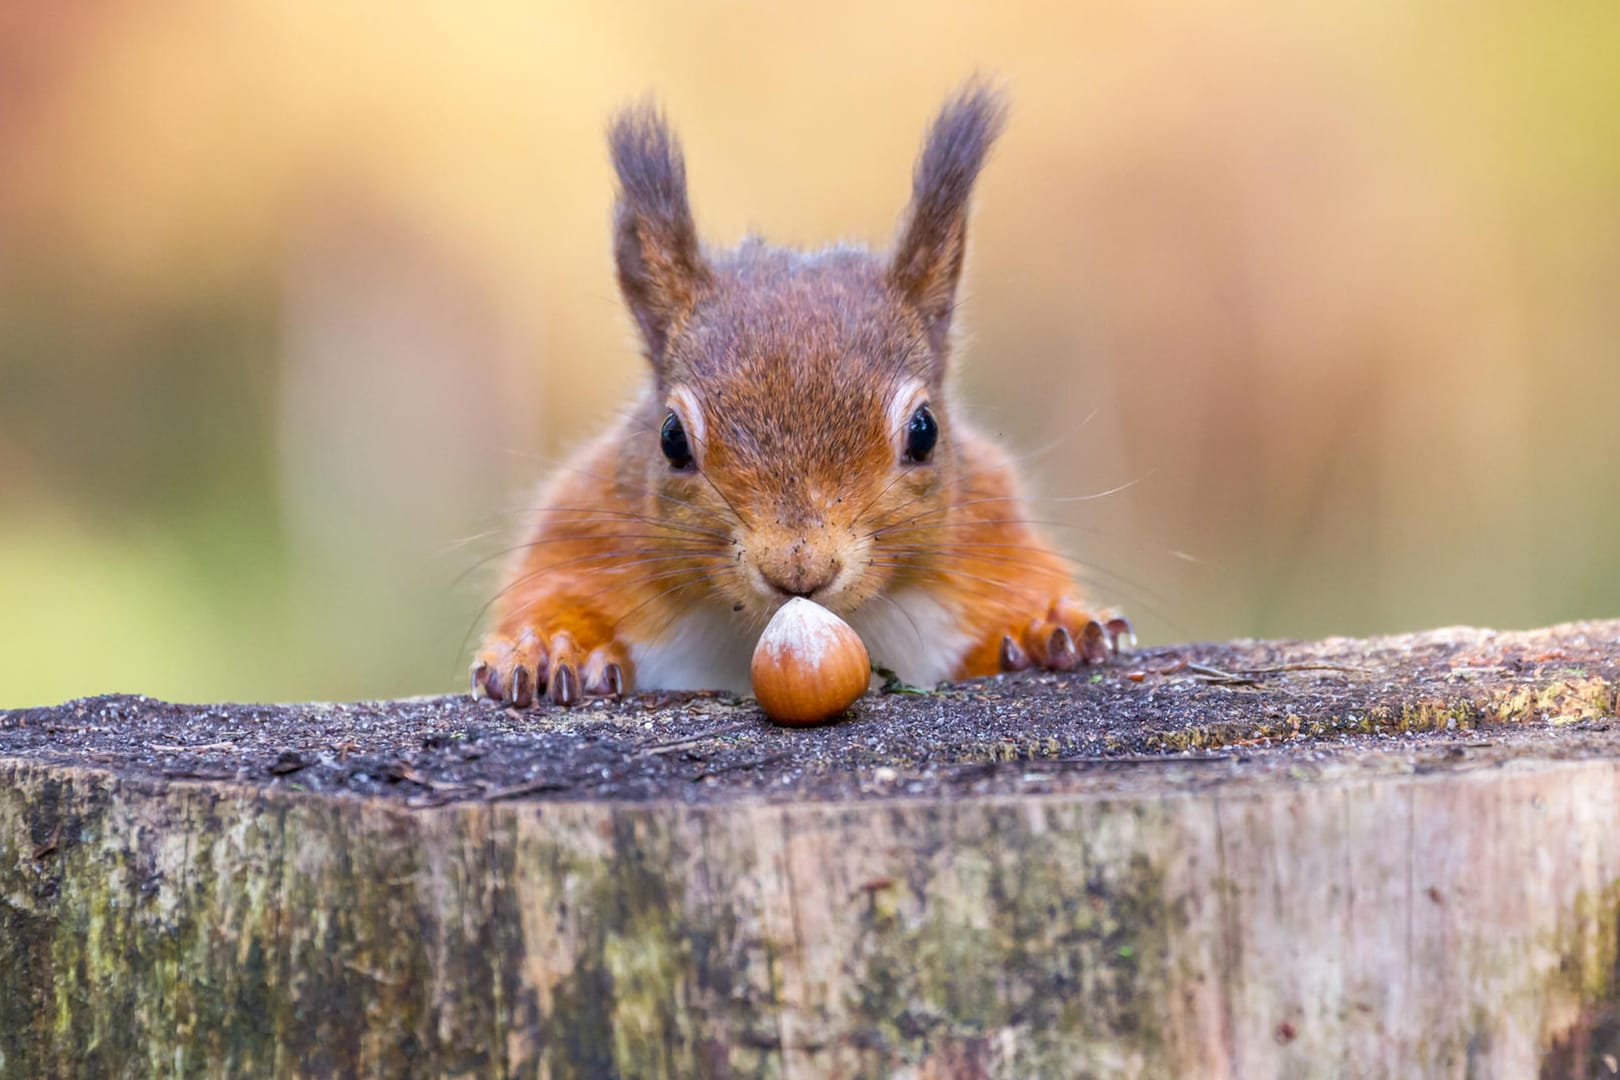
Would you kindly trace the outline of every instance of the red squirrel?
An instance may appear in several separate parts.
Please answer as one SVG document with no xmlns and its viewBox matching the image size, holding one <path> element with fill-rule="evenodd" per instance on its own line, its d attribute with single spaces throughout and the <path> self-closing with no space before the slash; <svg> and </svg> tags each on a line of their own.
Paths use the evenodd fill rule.
<svg viewBox="0 0 1620 1080">
<path fill-rule="evenodd" d="M 1030 524 L 1014 466 L 1003 451 L 959 416 L 949 389 L 953 316 L 963 264 L 970 190 L 1005 119 L 1005 105 L 993 89 L 972 83 L 946 102 L 926 135 L 896 247 L 885 255 L 846 244 L 809 252 L 773 247 L 753 236 L 724 252 L 701 246 L 690 210 L 681 148 L 661 113 L 650 105 L 626 109 L 610 125 L 609 142 L 619 185 L 612 231 L 618 281 L 651 369 L 644 391 L 623 417 L 555 474 L 532 511 L 533 523 L 495 603 L 493 624 L 472 666 L 473 692 L 520 708 L 545 699 L 562 705 L 644 689 L 748 689 L 750 657 L 767 619 L 791 597 L 808 597 L 851 623 L 875 661 L 916 686 L 1033 667 L 1062 671 L 1107 658 L 1131 632 L 1124 618 L 1092 615 L 1080 599 L 1065 561 Z"/>
</svg>

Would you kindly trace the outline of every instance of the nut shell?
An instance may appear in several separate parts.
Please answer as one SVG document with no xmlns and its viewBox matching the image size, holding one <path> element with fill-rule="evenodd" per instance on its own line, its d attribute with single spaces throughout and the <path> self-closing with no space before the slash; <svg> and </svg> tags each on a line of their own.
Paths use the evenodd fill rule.
<svg viewBox="0 0 1620 1080">
<path fill-rule="evenodd" d="M 758 642 L 751 661 L 751 677 L 755 695 L 767 715 L 776 722 L 794 726 L 819 723 L 844 711 L 866 691 L 872 676 L 868 651 L 855 630 L 833 613 L 811 601 L 795 597 L 777 610 Z"/>
</svg>

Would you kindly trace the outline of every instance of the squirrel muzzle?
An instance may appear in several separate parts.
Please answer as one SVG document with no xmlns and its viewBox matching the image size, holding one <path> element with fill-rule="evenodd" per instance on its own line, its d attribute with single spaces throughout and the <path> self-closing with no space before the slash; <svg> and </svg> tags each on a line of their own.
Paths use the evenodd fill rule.
<svg viewBox="0 0 1620 1080">
<path fill-rule="evenodd" d="M 838 585 L 846 560 L 824 529 L 758 534 L 747 545 L 750 561 L 758 573 L 758 582 L 770 598 L 793 596 L 813 598 L 825 604 Z"/>
</svg>

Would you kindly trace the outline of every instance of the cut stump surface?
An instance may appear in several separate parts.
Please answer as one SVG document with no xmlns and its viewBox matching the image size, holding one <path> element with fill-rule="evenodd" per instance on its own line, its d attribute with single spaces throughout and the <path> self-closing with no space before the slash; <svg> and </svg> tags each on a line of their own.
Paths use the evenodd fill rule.
<svg viewBox="0 0 1620 1080">
<path fill-rule="evenodd" d="M 807 1075 L 1597 1075 L 1620 1055 L 1620 622 L 1591 622 L 1520 634 L 1461 629 L 1368 640 L 1233 643 L 1143 650 L 1099 668 L 865 696 L 844 721 L 808 730 L 772 727 L 751 702 L 713 695 L 646 695 L 621 704 L 516 712 L 458 697 L 350 704 L 182 706 L 128 696 L 0 713 L 0 1075 L 294 1074 Z"/>
</svg>

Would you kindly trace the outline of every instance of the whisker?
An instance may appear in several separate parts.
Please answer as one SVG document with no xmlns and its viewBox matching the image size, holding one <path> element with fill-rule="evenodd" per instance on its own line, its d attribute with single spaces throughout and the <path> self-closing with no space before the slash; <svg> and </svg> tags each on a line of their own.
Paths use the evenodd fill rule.
<svg viewBox="0 0 1620 1080">
<path fill-rule="evenodd" d="M 1033 554 L 1048 554 L 1070 565 L 1072 571 L 1098 575 L 1143 597 L 1160 602 L 1168 602 L 1165 597 L 1142 584 L 1102 565 L 1082 560 L 1065 552 L 1028 545 L 991 544 L 987 545 L 885 545 L 880 552 L 887 554 L 902 554 L 941 557 L 956 556 L 977 561 L 985 561 L 1014 566 L 1025 566 L 1028 562 L 1009 555 L 975 554 L 982 547 L 1027 551 Z"/>
<path fill-rule="evenodd" d="M 924 517 L 943 512 L 946 508 L 939 508 L 925 509 L 917 514 L 906 517 L 897 516 L 903 511 L 914 505 L 923 502 L 927 497 L 927 493 L 920 493 L 892 508 L 888 512 L 888 525 L 906 524 Z"/>
<path fill-rule="evenodd" d="M 492 607 L 511 592 L 533 580 L 548 573 L 554 567 L 547 565 L 519 576 L 504 586 L 480 606 L 463 637 L 460 651 L 464 654 L 472 635 Z M 695 561 L 704 560 L 715 560 L 724 565 L 725 559 L 724 555 L 689 555 L 682 552 L 682 557 Z M 606 590 L 600 590 L 582 599 L 592 599 L 613 588 L 623 587 L 623 583 L 617 583 Z M 596 572 L 602 572 L 616 568 L 612 566 L 603 566 Z"/>
<path fill-rule="evenodd" d="M 655 583 L 695 572 L 706 576 L 706 572 L 694 566 L 679 566 L 647 574 L 638 575 L 633 582 L 615 582 L 581 598 L 581 600 L 591 600 L 608 593 L 631 587 Z"/>
<path fill-rule="evenodd" d="M 1047 502 L 1076 503 L 1096 501 L 1122 493 L 1142 484 L 1153 476 L 1156 470 L 1151 469 L 1137 477 L 1104 490 L 1081 495 L 1067 496 L 1040 496 L 1026 500 L 1033 502 Z"/>
<path fill-rule="evenodd" d="M 549 453 L 512 446 L 508 446 L 499 451 L 505 456 L 538 463 L 543 467 L 550 468 L 562 463 L 561 459 L 554 453 Z M 621 423 L 634 419 L 637 412 L 644 407 L 645 402 L 638 397 L 618 406 L 613 410 L 615 423 Z"/>
<path fill-rule="evenodd" d="M 1099 563 L 1080 558 L 1060 549 L 1029 545 L 980 543 L 958 540 L 949 535 L 941 536 L 935 532 L 970 524 L 1000 525 L 1005 524 L 1037 525 L 1071 530 L 1099 536 L 1121 535 L 1096 528 L 1065 523 L 1027 519 L 991 519 L 975 523 L 953 523 L 894 530 L 871 536 L 875 550 L 892 552 L 907 551 L 946 554 L 966 549 L 999 548 L 1010 550 L 1047 551 L 1074 567 L 1099 574 L 1110 581 L 1133 590 L 1137 595 L 1164 603 L 1170 602 L 1165 596 Z M 1180 554 L 1171 549 L 1165 549 L 1166 553 L 1174 557 Z M 1194 557 L 1186 559 L 1205 566 Z"/>
<path fill-rule="evenodd" d="M 1128 594 L 1130 607 L 1146 611 L 1178 633 L 1185 635 L 1189 633 L 1187 627 L 1167 612 L 1168 598 L 1130 579 L 1099 565 L 1081 563 L 1082 572 L 1076 575 L 1079 584 L 1097 587 L 1101 591 L 1123 591 Z M 904 569 L 934 577 L 945 576 L 951 579 L 968 578 L 994 587 L 996 597 L 1004 596 L 1011 579 L 995 581 L 948 566 L 921 566 L 878 559 L 869 561 L 867 565 L 886 566 L 896 569 Z M 1088 579 L 1083 570 L 1090 570 L 1108 580 L 1108 583 Z M 974 589 L 982 596 L 985 590 Z"/>
<path fill-rule="evenodd" d="M 642 558 L 626 559 L 622 556 L 638 552 L 618 552 L 594 553 L 588 555 L 545 565 L 532 572 L 535 576 L 585 562 L 611 562 L 604 565 L 584 570 L 581 574 L 586 575 L 601 572 L 617 572 L 630 567 L 681 560 L 689 561 L 695 558 L 713 558 L 717 556 L 691 552 L 679 552 L 648 555 Z"/>
<path fill-rule="evenodd" d="M 677 532 L 683 532 L 707 536 L 729 542 L 733 539 L 730 534 L 701 528 L 683 523 L 673 523 L 652 516 L 622 511 L 605 510 L 593 507 L 557 507 L 547 506 L 514 510 L 509 513 L 516 515 L 544 514 L 549 513 L 578 514 L 586 518 L 607 518 L 631 520 Z"/>
<path fill-rule="evenodd" d="M 897 472 L 886 486 L 875 496 L 854 516 L 853 520 L 858 521 L 864 517 L 868 510 L 880 500 L 900 479 L 906 475 L 904 472 Z M 901 505 L 909 505 L 909 502 Z"/>
<path fill-rule="evenodd" d="M 893 518 L 880 528 L 891 529 L 947 514 L 963 507 L 998 502 L 1008 502 L 1021 505 L 1021 497 L 1014 495 L 1007 495 L 955 502 L 942 506 L 924 510 L 904 518 Z M 891 513 L 896 513 L 915 503 L 922 501 L 926 496 L 920 495 L 895 508 Z"/>
<path fill-rule="evenodd" d="M 435 552 L 435 557 L 443 557 L 458 552 L 467 547 L 492 537 L 507 535 L 510 531 L 506 529 L 490 529 L 448 541 Z"/>
<path fill-rule="evenodd" d="M 629 581 L 616 581 L 597 590 L 576 598 L 579 603 L 595 599 L 608 593 L 631 587 L 639 584 L 661 580 L 695 568 L 681 566 L 648 575 L 640 575 Z M 712 562 L 718 565 L 725 565 L 727 560 L 721 555 L 683 555 L 678 557 L 688 563 Z M 588 575 L 594 573 L 607 573 L 616 571 L 623 565 L 634 565 L 617 563 L 584 572 Z M 524 576 L 529 579 L 545 574 L 551 567 L 547 566 Z M 661 558 L 643 561 L 670 561 Z"/>
<path fill-rule="evenodd" d="M 753 527 L 732 502 L 729 497 L 725 495 L 704 470 L 697 468 L 697 474 L 703 478 L 710 487 L 726 504 L 732 511 L 739 522 L 747 528 Z"/>
<path fill-rule="evenodd" d="M 990 595 L 1006 604 L 1010 599 L 1008 590 L 1015 580 L 1011 577 L 994 579 L 970 573 L 957 568 L 934 565 L 922 565 L 880 560 L 868 560 L 868 566 L 880 566 L 906 570 L 933 578 L 945 577 L 955 584 L 964 579 L 981 584 L 994 592 L 980 589 L 971 590 L 981 595 Z"/>
<path fill-rule="evenodd" d="M 714 545 L 690 540 L 676 540 L 656 534 L 612 534 L 607 536 L 593 535 L 587 539 L 576 536 L 548 537 L 511 546 L 486 555 L 460 573 L 450 584 L 450 588 L 456 588 L 474 573 L 501 557 L 555 543 L 583 543 L 600 539 L 613 541 L 643 539 L 658 541 L 657 548 L 682 553 L 718 552 Z M 608 558 L 650 550 L 652 545 L 643 548 L 611 550 L 606 552 L 594 551 L 580 557 L 580 561 L 587 561 L 592 558 Z"/>
<path fill-rule="evenodd" d="M 650 627 L 645 630 L 645 636 L 650 639 L 658 639 L 684 612 L 678 607 L 671 610 L 669 614 L 654 627 Z M 731 570 L 729 564 L 717 568 L 714 572 L 707 575 L 703 580 L 711 585 L 717 583 L 721 575 Z M 751 617 L 748 623 L 752 624 L 757 621 Z"/>
<path fill-rule="evenodd" d="M 1020 451 L 1012 456 L 1019 465 L 1029 465 L 1046 457 L 1069 441 L 1072 437 L 1090 425 L 1101 412 L 1103 407 L 1099 405 L 1095 407 L 1080 420 L 1055 437 L 1032 449 Z"/>
<path fill-rule="evenodd" d="M 1031 555 L 1047 555 L 1078 566 L 1097 569 L 1104 569 L 1099 565 L 1079 558 L 1064 551 L 1036 544 L 978 543 L 947 540 L 933 544 L 907 542 L 879 545 L 878 549 L 887 552 L 901 552 L 931 554 L 961 554 L 983 551 L 1025 552 Z M 1007 556 L 1007 560 L 1022 565 L 1027 565 L 1027 560 L 1013 559 Z M 997 558 L 991 555 L 972 557 Z"/>
<path fill-rule="evenodd" d="M 669 523 L 653 517 L 616 512 L 582 508 L 560 507 L 526 507 L 497 511 L 492 517 L 507 518 L 554 512 L 561 512 L 610 517 L 616 519 L 627 518 L 655 527 L 660 527 L 673 532 L 678 531 L 691 532 L 692 528 L 676 523 Z M 489 529 L 447 542 L 438 554 L 448 554 L 477 542 L 498 536 L 510 536 L 514 530 L 508 526 Z M 559 538 L 566 540 L 588 535 L 610 539 L 615 538 L 613 534 L 583 534 Z"/>
<path fill-rule="evenodd" d="M 665 493 L 638 485 L 628 484 L 616 477 L 607 477 L 584 469 L 580 467 L 564 464 L 559 467 L 613 486 L 624 486 L 635 492 L 677 504 L 701 514 L 722 526 L 729 524 L 720 514 L 710 509 Z"/>
<path fill-rule="evenodd" d="M 633 607 L 613 623 L 612 632 L 616 633 L 619 626 L 632 616 L 650 604 L 681 590 L 696 585 L 706 583 L 712 580 L 711 575 L 700 572 L 698 577 L 686 582 L 680 582 L 673 586 L 662 590 Z"/>
<path fill-rule="evenodd" d="M 1012 578 L 991 579 L 961 571 L 953 567 L 921 566 L 900 562 L 868 559 L 867 565 L 919 571 L 935 576 L 945 574 L 953 580 L 964 578 L 986 584 L 1004 593 Z"/>
<path fill-rule="evenodd" d="M 1152 469 L 1141 476 L 1101 491 L 1073 496 L 1053 496 L 1033 497 L 1017 495 L 994 496 L 955 502 L 923 512 L 888 526 L 907 524 L 972 506 L 1000 502 L 1042 503 L 1046 502 L 1065 503 L 1091 502 L 1119 494 L 1140 484 L 1153 475 Z M 902 509 L 924 497 L 920 496 L 916 499 L 910 500 L 896 509 Z"/>
<path fill-rule="evenodd" d="M 1027 518 L 1002 518 L 998 519 L 980 519 L 880 529 L 867 535 L 873 539 L 889 536 L 931 532 L 938 530 L 1004 525 L 1025 525 L 1086 531 L 1093 531 L 1090 527 L 1056 520 Z"/>
<path fill-rule="evenodd" d="M 1043 525 L 1086 533 L 1091 536 L 1127 542 L 1137 551 L 1147 551 L 1179 562 L 1223 572 L 1227 569 L 1219 563 L 1173 547 L 1152 543 L 1144 543 L 1133 533 L 1100 525 L 1063 522 L 1031 521 L 1024 522 L 1010 522 Z M 976 523 L 981 524 L 998 524 L 1003 522 L 987 519 Z"/>
<path fill-rule="evenodd" d="M 872 594 L 872 598 L 884 600 L 901 613 L 910 625 L 920 648 L 926 648 L 927 643 L 914 619 L 909 613 L 905 607 L 879 589 Z"/>
<path fill-rule="evenodd" d="M 709 476 L 705 470 L 694 465 L 696 473 L 700 476 L 731 510 L 739 522 L 746 528 L 752 529 L 752 525 L 729 498 Z M 703 440 L 697 440 L 700 448 L 706 456 L 707 450 L 707 443 Z"/>
<path fill-rule="evenodd" d="M 1075 566 L 1090 569 L 1102 569 L 1063 552 L 1034 545 L 995 544 L 987 545 L 959 544 L 930 545 L 916 544 L 885 544 L 875 550 L 885 554 L 899 554 L 933 556 L 959 556 L 967 559 L 982 560 L 1020 566 L 1029 566 L 1029 560 L 1008 555 L 984 554 L 977 553 L 983 548 L 1026 552 L 1032 555 L 1046 555 Z"/>
</svg>

